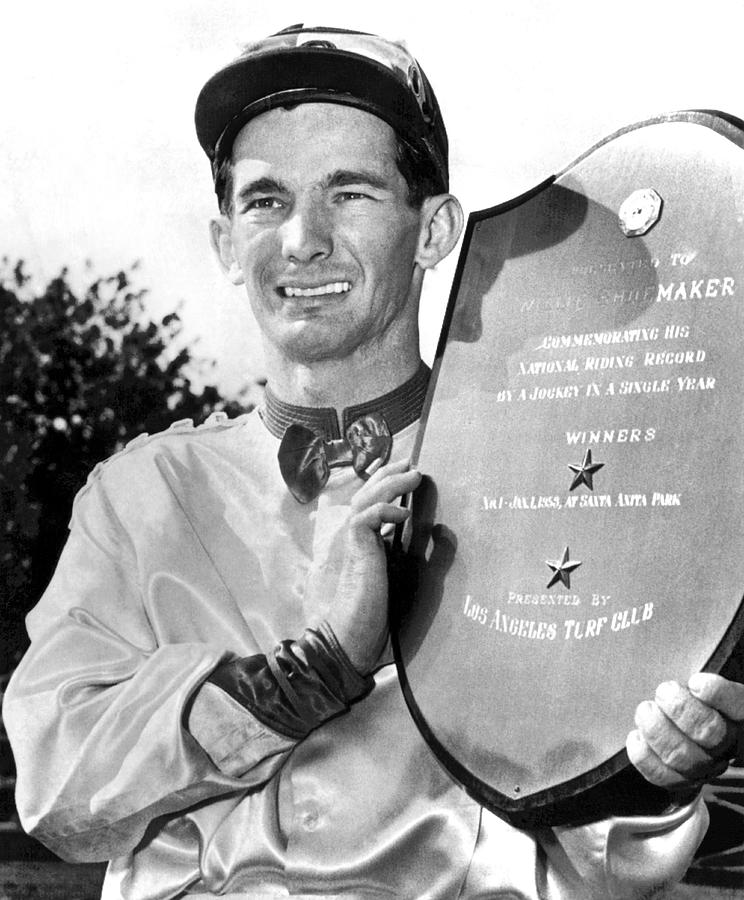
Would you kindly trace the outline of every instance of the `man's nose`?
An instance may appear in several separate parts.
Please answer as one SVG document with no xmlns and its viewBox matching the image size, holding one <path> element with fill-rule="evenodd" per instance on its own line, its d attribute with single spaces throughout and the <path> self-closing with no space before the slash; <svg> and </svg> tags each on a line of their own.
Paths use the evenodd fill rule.
<svg viewBox="0 0 744 900">
<path fill-rule="evenodd" d="M 282 247 L 282 254 L 285 259 L 298 262 L 308 262 L 325 258 L 331 255 L 333 248 L 331 225 L 327 211 L 323 210 L 318 202 L 309 201 L 302 203 L 297 203 L 280 227 Z"/>
</svg>

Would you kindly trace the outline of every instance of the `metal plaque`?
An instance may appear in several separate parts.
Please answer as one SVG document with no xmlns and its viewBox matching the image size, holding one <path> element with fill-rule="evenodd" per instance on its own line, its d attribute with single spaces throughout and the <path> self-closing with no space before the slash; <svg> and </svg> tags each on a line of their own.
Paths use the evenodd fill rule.
<svg viewBox="0 0 744 900">
<path fill-rule="evenodd" d="M 411 602 L 397 601 L 392 637 L 403 688 L 412 714 L 438 758 L 478 801 L 517 824 L 574 821 L 587 814 L 586 798 L 629 772 L 624 746 L 636 706 L 665 679 L 687 680 L 697 670 L 720 671 L 743 629 L 744 570 L 744 125 L 722 114 L 683 111 L 628 127 L 597 145 L 559 175 L 513 202 L 470 215 L 414 459 L 424 476 L 402 544 L 418 578 Z"/>
</svg>

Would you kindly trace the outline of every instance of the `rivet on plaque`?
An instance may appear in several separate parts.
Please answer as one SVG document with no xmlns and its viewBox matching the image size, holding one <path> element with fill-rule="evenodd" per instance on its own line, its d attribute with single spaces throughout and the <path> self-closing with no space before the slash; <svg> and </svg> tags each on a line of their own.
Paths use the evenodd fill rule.
<svg viewBox="0 0 744 900">
<path fill-rule="evenodd" d="M 644 188 L 632 192 L 621 205 L 618 212 L 619 224 L 624 234 L 629 237 L 644 235 L 660 218 L 663 202 L 661 197 L 653 188 Z"/>
</svg>

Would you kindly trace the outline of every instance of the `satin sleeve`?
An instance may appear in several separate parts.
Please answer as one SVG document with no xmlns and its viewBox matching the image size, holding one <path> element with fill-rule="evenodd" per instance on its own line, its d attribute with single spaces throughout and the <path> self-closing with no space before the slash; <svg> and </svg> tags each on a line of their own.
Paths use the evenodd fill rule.
<svg viewBox="0 0 744 900">
<path fill-rule="evenodd" d="M 704 800 L 700 796 L 687 805 L 673 808 L 665 815 L 613 817 L 588 825 L 573 827 L 560 827 L 542 833 L 539 838 L 544 855 L 545 864 L 541 872 L 543 883 L 540 888 L 546 900 L 572 900 L 602 898 L 609 900 L 640 900 L 659 894 L 682 879 L 707 829 L 709 819 Z"/>
<path fill-rule="evenodd" d="M 153 820 L 216 796 L 266 782 L 276 771 L 294 745 L 292 740 L 264 741 L 259 733 L 250 766 L 237 777 L 228 765 L 223 772 L 184 725 L 192 697 L 214 669 L 230 658 L 221 647 L 200 642 L 158 643 L 144 606 L 135 548 L 98 478 L 76 502 L 69 538 L 48 591 L 26 621 L 32 645 L 9 683 L 2 712 L 17 764 L 17 806 L 24 828 L 64 859 L 95 862 L 126 854 L 138 844 Z M 203 728 L 219 728 L 220 705 L 201 705 Z"/>
<path fill-rule="evenodd" d="M 286 751 L 330 718 L 349 711 L 351 704 L 365 697 L 374 688 L 374 679 L 356 672 L 328 624 L 323 620 L 316 629 L 307 629 L 298 641 L 283 640 L 270 654 L 236 659 L 221 663 L 198 690 L 187 716 L 187 727 L 221 770 L 229 774 L 242 775 L 265 757 Z"/>
</svg>

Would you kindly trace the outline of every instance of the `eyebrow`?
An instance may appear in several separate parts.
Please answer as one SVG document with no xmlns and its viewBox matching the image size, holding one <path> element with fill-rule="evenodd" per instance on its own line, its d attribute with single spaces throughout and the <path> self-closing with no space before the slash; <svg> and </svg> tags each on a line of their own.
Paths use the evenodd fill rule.
<svg viewBox="0 0 744 900">
<path fill-rule="evenodd" d="M 386 190 L 391 189 L 388 181 L 379 175 L 368 170 L 337 170 L 324 179 L 323 186 L 326 188 L 332 188 L 363 184 L 379 189 Z"/>
<path fill-rule="evenodd" d="M 389 190 L 390 186 L 385 178 L 368 170 L 343 170 L 339 169 L 327 176 L 322 183 L 322 188 L 327 189 L 357 185 L 365 185 L 382 190 Z M 264 176 L 245 184 L 236 195 L 235 201 L 239 203 L 256 194 L 287 194 L 291 193 L 288 187 L 280 181 L 272 177 Z"/>
<path fill-rule="evenodd" d="M 235 198 L 237 202 L 241 202 L 254 194 L 288 194 L 289 190 L 284 184 L 274 178 L 266 177 L 261 177 L 250 182 L 241 187 Z"/>
</svg>

